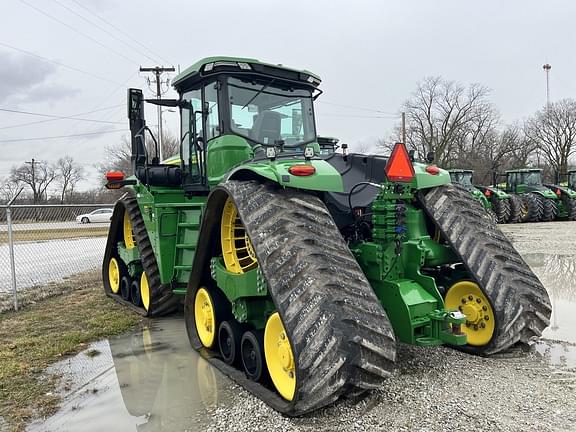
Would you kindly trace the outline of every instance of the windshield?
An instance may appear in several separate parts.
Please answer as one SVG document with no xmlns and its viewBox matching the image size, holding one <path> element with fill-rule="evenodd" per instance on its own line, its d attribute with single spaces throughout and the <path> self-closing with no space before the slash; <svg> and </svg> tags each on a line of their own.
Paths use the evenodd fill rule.
<svg viewBox="0 0 576 432">
<path fill-rule="evenodd" d="M 452 172 L 450 175 L 453 183 L 456 183 L 467 186 L 472 186 L 472 173 Z"/>
<path fill-rule="evenodd" d="M 315 140 L 316 136 L 312 104 L 312 96 L 311 91 L 302 89 L 289 89 L 276 85 L 274 79 L 262 82 L 246 81 L 234 78 L 228 78 L 228 94 L 230 106 L 231 122 L 231 131 L 263 145 L 278 145 L 282 140 L 285 147 L 296 147 Z"/>
<path fill-rule="evenodd" d="M 522 179 L 522 183 L 528 185 L 536 186 L 541 184 L 541 173 L 537 171 L 534 172 L 524 173 L 523 172 Z"/>
<path fill-rule="evenodd" d="M 576 187 L 576 172 L 571 172 L 569 173 L 568 184 L 571 189 L 575 189 Z"/>
</svg>

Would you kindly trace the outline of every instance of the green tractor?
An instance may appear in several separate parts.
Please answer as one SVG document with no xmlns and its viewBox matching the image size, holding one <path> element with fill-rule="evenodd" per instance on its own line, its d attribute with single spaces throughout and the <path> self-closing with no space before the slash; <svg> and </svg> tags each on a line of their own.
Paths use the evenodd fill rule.
<svg viewBox="0 0 576 432">
<path fill-rule="evenodd" d="M 554 193 L 555 193 L 558 199 L 557 204 L 557 219 L 576 220 L 576 189 L 572 189 L 576 186 L 576 171 L 569 171 L 566 175 L 567 180 L 565 183 L 561 182 L 560 175 L 556 174 L 556 184 L 543 184 L 549 189 Z"/>
<path fill-rule="evenodd" d="M 520 207 L 515 203 L 512 205 L 509 194 L 495 187 L 483 186 L 478 186 L 473 184 L 473 175 L 474 171 L 461 169 L 449 169 L 450 177 L 452 182 L 460 185 L 469 191 L 495 219 L 497 223 L 519 222 Z"/>
<path fill-rule="evenodd" d="M 524 222 L 552 221 L 558 216 L 559 197 L 542 183 L 542 169 L 530 168 L 527 169 L 519 169 L 506 171 L 506 192 L 519 195 L 526 205 L 526 211 L 522 221 Z"/>
<path fill-rule="evenodd" d="M 199 61 L 178 75 L 173 82 L 179 99 L 153 99 L 145 102 L 178 108 L 181 116 L 180 162 L 162 163 L 155 149 L 148 151 L 143 137 L 151 132 L 145 124 L 143 91 L 130 88 L 127 98 L 131 135 L 133 177 L 116 172 L 107 173 L 108 188 L 125 188 L 127 194 L 115 204 L 102 267 L 105 293 L 140 314 L 153 317 L 173 312 L 184 301 L 184 320 L 190 343 L 205 359 L 276 410 L 294 416 L 315 410 L 345 396 L 381 387 L 394 368 L 397 341 L 426 347 L 446 344 L 473 354 L 490 355 L 539 337 L 549 322 L 551 307 L 547 291 L 475 199 L 466 190 L 451 184 L 449 174 L 433 165 L 412 162 L 404 145 L 396 145 L 390 157 L 332 152 L 323 154 L 317 141 L 314 112 L 320 78 L 312 73 L 244 58 L 214 57 Z"/>
</svg>

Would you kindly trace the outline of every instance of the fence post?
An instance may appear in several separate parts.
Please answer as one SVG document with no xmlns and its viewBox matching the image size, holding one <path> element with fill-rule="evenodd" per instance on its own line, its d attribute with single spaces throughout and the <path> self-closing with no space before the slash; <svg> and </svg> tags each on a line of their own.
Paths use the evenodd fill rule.
<svg viewBox="0 0 576 432">
<path fill-rule="evenodd" d="M 11 215 L 11 206 L 23 189 L 19 189 L 21 190 L 8 202 L 6 209 L 7 228 L 8 234 L 9 255 L 10 259 L 11 273 L 11 278 L 13 294 L 14 305 L 15 311 L 18 311 L 18 306 L 17 287 L 15 266 L 14 251 L 14 246 L 12 226 Z"/>
</svg>

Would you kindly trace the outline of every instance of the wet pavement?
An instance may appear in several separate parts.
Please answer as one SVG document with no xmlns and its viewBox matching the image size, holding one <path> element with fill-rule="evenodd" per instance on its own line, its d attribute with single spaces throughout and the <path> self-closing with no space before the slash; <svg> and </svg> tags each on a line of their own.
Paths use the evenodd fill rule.
<svg viewBox="0 0 576 432">
<path fill-rule="evenodd" d="M 182 317 L 172 317 L 150 321 L 150 328 L 95 343 L 83 353 L 54 365 L 48 372 L 64 375 L 62 387 L 63 401 L 60 411 L 51 418 L 30 425 L 29 431 L 170 431 L 227 430 L 214 423 L 218 413 L 228 411 L 235 412 L 254 403 L 252 398 L 190 349 Z M 569 234 L 561 228 L 569 227 L 559 223 L 557 232 L 550 229 L 556 224 L 534 224 L 504 228 L 526 261 L 541 280 L 549 292 L 553 306 L 553 313 L 550 326 L 536 345 L 536 358 L 528 361 L 536 367 L 549 370 L 556 385 L 565 381 L 566 391 L 575 393 L 576 342 L 576 249 L 570 244 L 571 250 L 561 245 L 576 239 L 576 223 L 572 223 Z M 516 371 L 521 370 L 524 359 L 491 359 L 505 369 L 507 361 L 511 361 Z M 289 421 L 260 407 L 258 412 L 263 412 L 275 421 Z M 307 421 L 301 418 L 288 426 L 310 430 L 297 422 Z M 334 416 L 320 414 L 313 421 L 321 422 Z M 529 227 L 534 235 L 525 235 Z M 434 356 L 441 356 L 443 352 L 435 352 Z M 475 357 L 474 362 L 486 361 Z M 546 239 L 546 244 L 535 239 Z M 266 430 L 267 426 L 263 424 L 260 430 Z M 549 236 L 555 236 L 555 243 Z M 356 413 L 361 420 L 362 413 Z M 348 415 L 341 419 L 353 418 Z"/>
<path fill-rule="evenodd" d="M 226 406 L 227 401 L 232 400 L 236 386 L 190 348 L 181 316 L 155 320 L 149 328 L 95 343 L 82 353 L 53 365 L 47 372 L 64 375 L 60 390 L 64 396 L 63 403 L 59 412 L 51 418 L 30 424 L 29 431 L 95 431 L 163 431 L 204 430 L 211 422 L 210 410 Z"/>
</svg>

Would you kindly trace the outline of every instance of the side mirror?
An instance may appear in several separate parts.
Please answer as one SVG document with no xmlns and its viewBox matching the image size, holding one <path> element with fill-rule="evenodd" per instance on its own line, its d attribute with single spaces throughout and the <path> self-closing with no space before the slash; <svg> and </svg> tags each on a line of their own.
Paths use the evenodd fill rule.
<svg viewBox="0 0 576 432">
<path fill-rule="evenodd" d="M 144 102 L 143 93 L 141 89 L 131 88 L 128 91 L 128 117 L 132 123 L 132 121 L 144 121 Z"/>
</svg>

